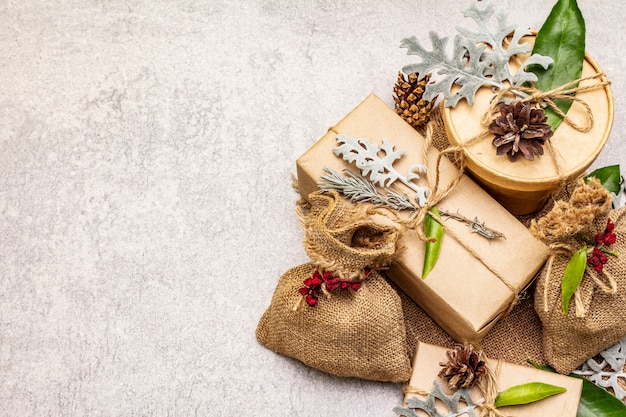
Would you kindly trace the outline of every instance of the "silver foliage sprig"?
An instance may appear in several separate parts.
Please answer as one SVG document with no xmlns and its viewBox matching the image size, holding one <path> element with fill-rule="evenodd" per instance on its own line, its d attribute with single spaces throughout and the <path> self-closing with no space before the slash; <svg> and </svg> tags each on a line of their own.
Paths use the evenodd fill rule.
<svg viewBox="0 0 626 417">
<path fill-rule="evenodd" d="M 361 175 L 350 170 L 344 170 L 345 176 L 330 168 L 324 168 L 325 175 L 321 176 L 318 182 L 319 189 L 325 191 L 333 190 L 342 194 L 348 198 L 353 202 L 369 202 L 379 206 L 386 206 L 396 210 L 415 210 L 416 208 L 410 201 L 407 195 L 398 192 L 394 190 L 387 190 L 387 194 L 384 195 L 378 191 L 374 184 Z"/>
<path fill-rule="evenodd" d="M 477 403 L 481 403 L 485 400 L 474 402 L 471 397 L 470 391 L 466 388 L 462 388 L 449 395 L 444 392 L 438 380 L 433 381 L 433 389 L 424 401 L 418 397 L 410 397 L 406 402 L 406 407 L 396 407 L 392 410 L 400 416 L 411 417 L 419 417 L 416 411 L 422 411 L 431 417 L 457 417 L 461 416 L 478 417 L 478 413 L 476 411 Z M 437 408 L 438 404 L 443 405 L 447 411 L 441 413 Z"/>
<path fill-rule="evenodd" d="M 484 85 L 501 89 L 507 88 L 506 82 L 515 86 L 520 86 L 527 82 L 537 81 L 536 75 L 525 70 L 531 64 L 541 65 L 545 70 L 553 62 L 552 58 L 536 54 L 530 56 L 514 75 L 509 64 L 512 57 L 531 52 L 530 44 L 521 41 L 522 37 L 531 34 L 528 29 L 509 24 L 507 20 L 508 12 L 505 7 L 496 10 L 492 1 L 488 1 L 486 7 L 479 8 L 475 0 L 470 7 L 462 13 L 472 19 L 478 27 L 477 31 L 457 26 L 458 33 L 454 39 L 452 55 L 448 56 L 447 50 L 448 38 L 440 36 L 433 32 L 428 33 L 433 50 L 425 49 L 415 36 L 401 40 L 401 48 L 407 48 L 407 55 L 416 55 L 421 58 L 421 62 L 402 67 L 405 73 L 417 73 L 420 78 L 431 72 L 436 74 L 426 86 L 423 99 L 431 101 L 440 93 L 446 98 L 446 106 L 455 107 L 461 99 L 465 98 L 469 105 L 473 105 L 476 92 Z M 496 27 L 492 29 L 489 24 L 494 14 L 496 18 Z M 452 94 L 454 84 L 462 87 Z M 513 33 L 510 43 L 506 38 Z"/>
<path fill-rule="evenodd" d="M 418 208 L 412 203 L 407 195 L 392 189 L 387 189 L 385 194 L 380 193 L 374 184 L 373 184 L 360 174 L 347 169 L 343 171 L 345 175 L 342 175 L 336 171 L 330 168 L 323 168 L 325 175 L 321 176 L 318 182 L 318 187 L 323 191 L 337 191 L 355 203 L 367 202 L 380 206 L 385 206 L 395 210 L 410 210 L 414 211 Z M 466 224 L 472 231 L 487 239 L 491 239 L 506 238 L 504 234 L 488 227 L 477 218 L 472 220 L 460 214 L 458 211 L 453 213 L 440 208 L 439 212 L 442 217 L 452 219 Z"/>
<path fill-rule="evenodd" d="M 427 174 L 427 167 L 423 164 L 416 164 L 410 167 L 407 175 L 403 175 L 392 166 L 406 152 L 401 149 L 396 150 L 394 144 L 385 137 L 380 146 L 364 138 L 352 138 L 340 133 L 337 137 L 337 146 L 334 150 L 335 155 L 342 156 L 345 161 L 355 164 L 364 178 L 369 177 L 374 186 L 378 185 L 383 188 L 387 188 L 397 181 L 402 183 L 416 193 L 414 200 L 420 207 L 425 206 L 430 192 L 429 187 L 420 187 L 413 181 L 421 179 L 420 174 Z"/>
</svg>

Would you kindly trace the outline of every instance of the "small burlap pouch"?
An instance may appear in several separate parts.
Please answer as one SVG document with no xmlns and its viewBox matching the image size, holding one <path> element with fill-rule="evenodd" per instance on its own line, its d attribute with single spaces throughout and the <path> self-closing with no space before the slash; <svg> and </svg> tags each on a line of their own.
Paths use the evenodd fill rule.
<svg viewBox="0 0 626 417">
<path fill-rule="evenodd" d="M 393 227 L 380 225 L 366 218 L 344 202 L 336 192 L 315 192 L 309 198 L 310 204 L 301 202 L 298 208 L 305 234 L 304 247 L 312 261 L 289 270 L 280 277 L 269 307 L 262 317 L 256 331 L 257 339 L 265 346 L 278 353 L 297 359 L 310 366 L 334 375 L 392 382 L 404 382 L 410 378 L 411 366 L 401 299 L 395 290 L 377 271 L 391 263 L 397 255 L 399 232 Z M 349 282 L 362 282 L 360 288 L 321 293 L 315 305 L 308 305 L 301 290 L 305 281 L 316 273 L 330 272 L 334 276 Z"/>
<path fill-rule="evenodd" d="M 597 180 L 592 179 L 588 184 L 580 183 L 568 202 L 559 201 L 547 215 L 531 223 L 530 230 L 552 248 L 552 253 L 539 276 L 535 293 L 535 309 L 542 323 L 544 355 L 549 363 L 560 373 L 569 373 L 588 359 L 616 343 L 626 335 L 626 257 L 626 209 L 611 210 L 611 196 Z M 584 236 L 588 242 L 593 242 L 596 234 L 605 231 L 609 217 L 615 225 L 616 242 L 610 245 L 610 250 L 619 253 L 619 257 L 607 256 L 608 260 L 599 273 L 588 262 L 580 285 L 570 303 L 568 314 L 563 315 L 561 282 L 566 268 L 574 252 L 586 244 L 575 236 Z"/>
</svg>

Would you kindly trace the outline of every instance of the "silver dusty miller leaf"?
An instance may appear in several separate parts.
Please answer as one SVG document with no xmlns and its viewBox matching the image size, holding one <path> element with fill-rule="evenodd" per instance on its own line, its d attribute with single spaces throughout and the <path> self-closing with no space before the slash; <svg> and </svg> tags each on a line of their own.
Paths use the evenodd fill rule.
<svg viewBox="0 0 626 417">
<path fill-rule="evenodd" d="M 550 58 L 534 53 L 514 75 L 509 64 L 513 56 L 529 53 L 532 48 L 526 43 L 520 43 L 522 37 L 531 34 L 526 28 L 519 28 L 507 22 L 508 11 L 504 7 L 497 10 L 490 0 L 485 8 L 479 8 L 475 2 L 464 12 L 464 16 L 472 19 L 477 25 L 477 30 L 456 27 L 459 34 L 455 35 L 452 56 L 448 56 L 446 50 L 448 38 L 443 38 L 431 31 L 429 35 L 433 47 L 431 51 L 425 49 L 415 37 L 402 39 L 401 48 L 407 48 L 407 55 L 419 55 L 421 62 L 403 67 L 405 73 L 417 73 L 420 78 L 431 72 L 436 75 L 426 86 L 423 98 L 432 101 L 439 93 L 446 97 L 446 106 L 455 107 L 461 99 L 465 98 L 469 105 L 473 105 L 475 95 L 479 88 L 486 86 L 502 89 L 507 87 L 505 81 L 515 86 L 538 80 L 536 75 L 524 69 L 531 64 L 538 64 L 546 68 L 554 61 Z M 496 20 L 496 27 L 492 29 L 489 24 L 495 14 Z M 458 91 L 451 93 L 455 84 L 461 87 Z M 506 38 L 513 32 L 512 40 L 507 43 Z"/>
<path fill-rule="evenodd" d="M 408 398 L 406 407 L 396 407 L 392 410 L 399 415 L 407 417 L 419 417 L 416 410 L 420 410 L 426 412 L 429 417 L 457 417 L 462 416 L 473 417 L 477 417 L 475 410 L 476 406 L 471 398 L 469 390 L 464 388 L 460 389 L 450 396 L 446 395 L 443 391 L 441 385 L 438 381 L 433 381 L 433 389 L 425 400 L 415 397 Z M 436 409 L 436 402 L 440 402 L 447 408 L 448 412 L 443 414 Z"/>
<path fill-rule="evenodd" d="M 425 174 L 427 170 L 426 166 L 421 164 L 413 165 L 408 173 L 405 177 L 397 171 L 393 166 L 396 161 L 401 158 L 405 151 L 400 149 L 395 151 L 395 145 L 385 137 L 380 147 L 364 138 L 352 138 L 340 133 L 337 137 L 337 146 L 334 150 L 335 156 L 342 156 L 344 160 L 350 163 L 354 163 L 361 173 L 362 177 L 369 177 L 373 184 L 385 188 L 391 186 L 394 182 L 398 181 L 410 188 L 416 193 L 416 201 L 421 206 L 425 205 L 429 191 L 427 187 L 418 187 L 413 181 L 419 179 L 421 174 Z"/>
</svg>

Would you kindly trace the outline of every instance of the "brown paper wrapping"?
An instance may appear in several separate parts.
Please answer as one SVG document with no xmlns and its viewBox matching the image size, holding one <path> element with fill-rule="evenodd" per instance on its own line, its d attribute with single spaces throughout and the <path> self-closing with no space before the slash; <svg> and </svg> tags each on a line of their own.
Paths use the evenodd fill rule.
<svg viewBox="0 0 626 417">
<path fill-rule="evenodd" d="M 533 212 L 542 206 L 552 193 L 579 176 L 594 162 L 608 139 L 613 123 L 613 97 L 610 85 L 578 93 L 577 97 L 585 101 L 590 107 L 593 113 L 593 126 L 589 132 L 579 132 L 563 121 L 549 141 L 556 151 L 552 152 L 547 144 L 543 147 L 545 154 L 530 161 L 522 157 L 513 163 L 504 155 L 498 156 L 492 142 L 494 135 L 490 134 L 466 148 L 467 168 L 483 187 L 514 214 L 525 214 Z M 481 120 L 488 109 L 494 94 L 490 88 L 484 87 L 477 91 L 473 107 L 463 100 L 454 108 L 444 108 L 443 117 L 452 146 L 463 144 L 483 132 L 487 128 L 481 125 Z M 579 124 L 584 124 L 587 118 L 585 106 L 575 101 L 566 115 Z M 589 77 L 602 71 L 598 64 L 587 55 L 583 65 L 582 77 Z M 603 79 L 583 81 L 580 86 L 589 86 Z M 534 45 L 534 37 L 526 37 L 522 39 Z"/>
<path fill-rule="evenodd" d="M 507 239 L 488 240 L 471 231 L 465 224 L 448 219 L 445 224 L 459 240 L 448 233 L 444 238 L 439 259 L 434 269 L 424 281 L 421 277 L 425 246 L 414 231 L 405 232 L 404 243 L 406 248 L 387 274 L 445 330 L 457 341 L 478 344 L 487 331 L 498 321 L 515 301 L 517 294 L 527 286 L 548 256 L 548 248 L 533 237 L 521 223 L 468 177 L 464 176 L 452 192 L 438 204 L 439 208 L 452 212 L 458 211 L 467 218 L 478 218 L 489 227 L 505 234 Z M 333 154 L 337 135 L 341 133 L 380 144 L 385 137 L 407 153 L 393 165 L 399 172 L 406 173 L 411 165 L 423 162 L 424 138 L 405 122 L 389 107 L 375 95 L 370 95 L 297 160 L 297 168 L 299 191 L 304 198 L 317 189 L 317 184 L 325 166 L 340 172 L 345 168 L 357 169 Z M 441 170 L 442 187 L 451 182 L 457 171 L 444 157 Z M 438 151 L 431 147 L 428 153 L 429 175 L 434 175 Z M 513 291 L 478 259 L 466 250 L 469 246 L 512 287 Z M 465 247 L 458 240 L 465 242 Z"/>
<path fill-rule="evenodd" d="M 582 380 L 525 366 L 517 365 L 490 359 L 487 365 L 495 372 L 498 392 L 514 386 L 531 382 L 541 382 L 566 388 L 566 392 L 553 396 L 531 404 L 503 407 L 499 410 L 505 413 L 520 417 L 556 416 L 561 417 L 576 417 L 578 406 L 582 390 Z M 447 361 L 446 354 L 447 349 L 429 344 L 419 343 L 414 361 L 413 372 L 409 385 L 420 390 L 431 392 L 434 380 L 439 380 L 447 395 L 451 393 L 445 381 L 437 378 L 441 367 L 438 363 Z M 475 402 L 482 398 L 479 388 L 472 388 L 472 398 Z M 417 415 L 426 416 L 424 412 L 418 410 Z M 405 400 L 414 395 L 416 394 L 407 394 Z"/>
</svg>

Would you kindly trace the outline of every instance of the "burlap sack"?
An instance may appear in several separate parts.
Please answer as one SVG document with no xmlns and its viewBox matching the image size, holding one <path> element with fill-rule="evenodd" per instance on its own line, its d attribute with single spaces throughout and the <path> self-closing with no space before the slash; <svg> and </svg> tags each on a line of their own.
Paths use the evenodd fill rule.
<svg viewBox="0 0 626 417">
<path fill-rule="evenodd" d="M 379 225 L 365 218 L 343 202 L 336 192 L 323 193 L 317 192 L 310 196 L 311 206 L 301 203 L 300 215 L 305 233 L 304 247 L 313 261 L 290 269 L 280 278 L 269 307 L 262 317 L 257 328 L 257 339 L 265 346 L 281 354 L 297 359 L 310 366 L 334 375 L 392 382 L 404 382 L 410 378 L 411 366 L 401 299 L 385 278 L 375 270 L 389 264 L 396 256 L 399 233 L 395 228 Z M 299 289 L 303 287 L 303 282 L 315 272 L 324 270 L 348 280 L 364 280 L 359 291 L 334 291 L 329 297 L 321 296 L 314 307 L 303 302 Z M 363 271 L 366 267 L 371 270 L 366 277 Z"/>
<path fill-rule="evenodd" d="M 544 355 L 549 363 L 560 373 L 568 374 L 588 359 L 616 343 L 626 335 L 626 249 L 626 209 L 610 210 L 610 196 L 596 181 L 586 185 L 580 185 L 574 192 L 569 202 L 559 202 L 546 216 L 531 224 L 531 230 L 535 235 L 553 248 L 553 253 L 540 275 L 537 283 L 535 295 L 535 309 L 542 323 Z M 617 257 L 610 256 L 601 273 L 597 272 L 588 264 L 577 294 L 572 299 L 567 317 L 562 312 L 561 279 L 573 252 L 583 246 L 582 242 L 572 236 L 579 233 L 592 242 L 595 235 L 604 231 L 609 217 L 614 223 L 617 240 L 610 248 L 623 256 Z"/>
</svg>

